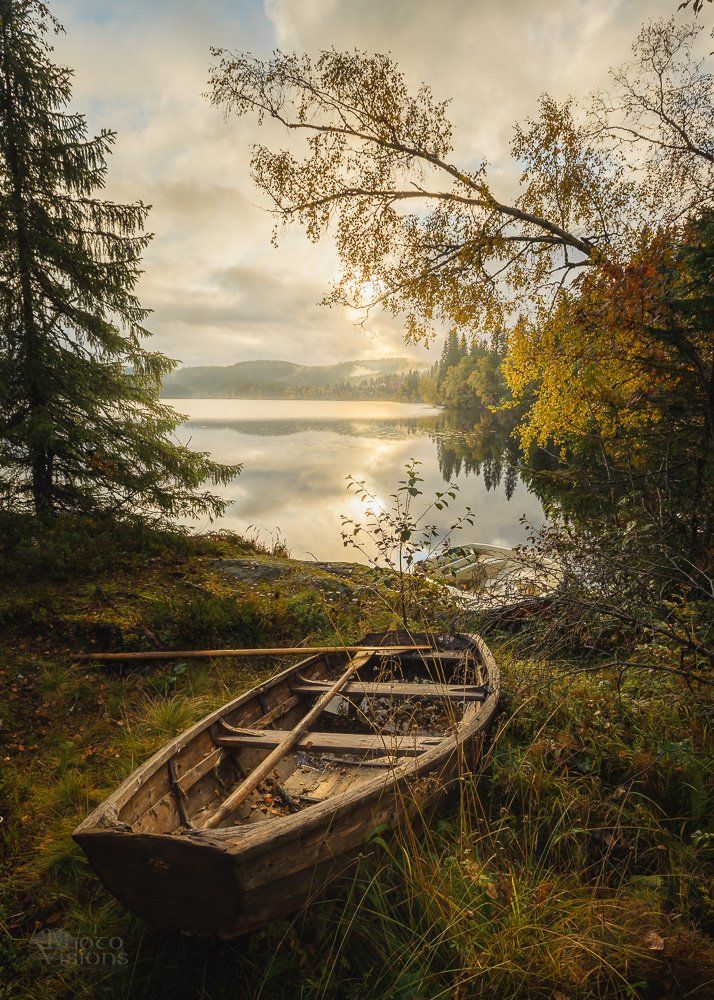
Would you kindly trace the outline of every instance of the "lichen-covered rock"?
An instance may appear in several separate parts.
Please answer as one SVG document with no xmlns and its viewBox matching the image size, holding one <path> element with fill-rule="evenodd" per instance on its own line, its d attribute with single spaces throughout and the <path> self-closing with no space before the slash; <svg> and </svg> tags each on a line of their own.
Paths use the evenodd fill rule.
<svg viewBox="0 0 714 1000">
<path fill-rule="evenodd" d="M 211 561 L 210 565 L 224 574 L 238 580 L 248 582 L 260 582 L 277 579 L 286 575 L 290 567 L 283 562 L 265 562 L 249 559 L 217 559 Z"/>
</svg>

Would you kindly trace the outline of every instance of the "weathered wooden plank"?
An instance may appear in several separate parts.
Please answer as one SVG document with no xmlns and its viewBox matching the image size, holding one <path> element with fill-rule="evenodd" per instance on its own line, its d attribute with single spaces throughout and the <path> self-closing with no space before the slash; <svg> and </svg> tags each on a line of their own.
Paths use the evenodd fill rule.
<svg viewBox="0 0 714 1000">
<path fill-rule="evenodd" d="M 189 770 L 185 771 L 178 779 L 177 783 L 182 792 L 186 793 L 199 780 L 219 763 L 222 752 L 221 748 L 217 748 L 205 757 L 199 763 Z"/>
<path fill-rule="evenodd" d="M 272 709 L 251 724 L 252 728 L 258 729 L 262 729 L 267 727 L 278 719 L 282 717 L 299 704 L 303 699 L 296 695 L 292 695 L 284 701 L 278 704 Z"/>
<path fill-rule="evenodd" d="M 149 776 L 145 780 L 125 802 L 120 804 L 118 814 L 120 820 L 133 826 L 140 821 L 147 811 L 163 798 L 170 795 L 170 787 L 167 770 L 163 767 Z"/>
<path fill-rule="evenodd" d="M 402 765 L 403 762 L 397 757 L 388 755 L 356 761 L 341 757 L 322 754 L 322 761 L 334 764 L 340 767 L 369 768 L 394 768 Z"/>
<path fill-rule="evenodd" d="M 261 717 L 263 713 L 257 700 L 257 698 L 253 698 L 252 700 L 241 705 L 231 712 L 224 716 L 225 721 L 232 725 L 241 726 L 254 726 L 255 722 Z"/>
<path fill-rule="evenodd" d="M 284 782 L 284 788 L 290 795 L 296 798 L 306 797 L 311 801 L 322 801 L 329 796 L 342 777 L 337 769 L 308 774 L 295 772 L 291 777 Z"/>
<path fill-rule="evenodd" d="M 324 752 L 339 751 L 343 753 L 374 752 L 383 753 L 419 753 L 438 745 L 443 741 L 441 737 L 415 736 L 406 736 L 339 733 L 307 732 L 297 741 L 294 748 L 316 752 Z M 242 734 L 233 733 L 216 737 L 217 745 L 228 748 L 264 748 L 270 750 L 277 746 L 289 735 L 289 731 L 272 730 L 258 731 L 245 730 Z"/>
<path fill-rule="evenodd" d="M 209 731 L 205 731 L 196 736 L 192 741 L 178 751 L 174 756 L 177 777 L 181 777 L 200 763 L 207 756 L 213 752 L 215 748 Z M 253 725 L 252 721 L 249 725 Z"/>
<path fill-rule="evenodd" d="M 178 808 L 173 794 L 170 790 L 166 795 L 154 803 L 131 823 L 134 830 L 140 832 L 173 832 L 180 826 L 180 818 Z"/>
<path fill-rule="evenodd" d="M 147 778 L 145 782 L 139 786 L 131 797 L 120 807 L 119 816 L 125 822 L 134 825 L 140 821 L 144 814 L 165 797 L 170 790 L 170 783 L 166 769 L 161 768 Z M 182 789 L 186 791 L 189 786 L 183 786 L 182 778 L 195 767 L 200 766 L 202 761 L 216 749 L 209 732 L 196 734 L 192 741 L 177 751 L 173 758 L 173 764 L 176 776 Z"/>
<path fill-rule="evenodd" d="M 214 803 L 221 793 L 221 786 L 213 773 L 215 768 L 221 763 L 222 748 L 217 748 L 196 766 L 182 774 L 176 781 L 176 787 L 153 802 L 139 814 L 134 815 L 132 824 L 136 829 L 167 833 L 175 828 L 177 819 L 184 820 L 176 798 L 176 791 L 185 796 L 184 807 L 189 819 L 209 803 Z"/>
<path fill-rule="evenodd" d="M 484 701 L 488 695 L 483 688 L 471 685 L 465 686 L 430 683 L 402 682 L 395 681 L 385 682 L 365 681 L 358 679 L 347 684 L 341 691 L 341 695 L 366 695 L 384 697 L 406 698 L 419 697 L 460 701 Z M 330 685 L 326 682 L 314 681 L 302 678 L 292 685 L 293 692 L 299 694 L 313 694 L 328 690 Z"/>
</svg>

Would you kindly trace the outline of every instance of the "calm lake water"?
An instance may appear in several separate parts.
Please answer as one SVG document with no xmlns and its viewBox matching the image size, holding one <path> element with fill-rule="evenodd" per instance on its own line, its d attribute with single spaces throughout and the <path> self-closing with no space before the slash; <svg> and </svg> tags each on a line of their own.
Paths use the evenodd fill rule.
<svg viewBox="0 0 714 1000">
<path fill-rule="evenodd" d="M 478 541 L 509 546 L 526 540 L 519 518 L 523 515 L 536 524 L 544 520 L 541 504 L 518 477 L 518 454 L 512 441 L 489 420 L 474 427 L 473 418 L 449 414 L 418 403 L 287 400 L 180 399 L 167 401 L 189 418 L 179 431 L 180 440 L 224 463 L 243 463 L 243 472 L 221 491 L 234 502 L 222 519 L 213 526 L 245 533 L 258 530 L 266 541 L 279 530 L 295 558 L 358 559 L 360 554 L 343 547 L 340 536 L 340 515 L 359 516 L 364 506 L 345 489 L 348 474 L 365 481 L 383 498 L 394 492 L 408 459 L 420 460 L 426 498 L 430 498 L 449 481 L 460 485 L 459 499 L 449 512 L 435 512 L 431 521 L 444 529 L 467 504 L 476 514 L 476 524 L 454 535 L 454 542 Z M 210 528 L 208 520 L 194 523 L 198 531 Z"/>
</svg>

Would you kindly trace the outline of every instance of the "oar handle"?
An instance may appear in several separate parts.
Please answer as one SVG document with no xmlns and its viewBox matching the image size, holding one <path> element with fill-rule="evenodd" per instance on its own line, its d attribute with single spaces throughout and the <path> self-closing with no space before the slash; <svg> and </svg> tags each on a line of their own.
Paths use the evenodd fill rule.
<svg viewBox="0 0 714 1000">
<path fill-rule="evenodd" d="M 101 652 L 77 654 L 73 659 L 80 661 L 111 662 L 116 661 L 136 661 L 201 658 L 296 655 L 374 652 L 379 651 L 396 652 L 421 651 L 431 649 L 428 644 L 384 646 L 356 646 L 352 645 L 332 646 L 222 649 L 180 650 L 155 650 L 143 652 Z"/>
</svg>

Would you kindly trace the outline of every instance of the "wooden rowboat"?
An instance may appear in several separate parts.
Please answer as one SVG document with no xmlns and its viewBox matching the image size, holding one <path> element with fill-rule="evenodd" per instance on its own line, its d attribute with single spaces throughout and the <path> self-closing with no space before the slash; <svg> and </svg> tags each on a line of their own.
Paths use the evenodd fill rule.
<svg viewBox="0 0 714 1000">
<path fill-rule="evenodd" d="M 463 771 L 465 753 L 473 757 L 477 739 L 491 721 L 499 696 L 499 673 L 491 653 L 479 637 L 463 634 L 444 637 L 390 633 L 366 636 L 361 644 L 377 648 L 356 655 L 332 652 L 309 657 L 218 709 L 170 743 L 139 768 L 78 827 L 73 836 L 108 889 L 128 908 L 154 925 L 207 935 L 230 937 L 250 932 L 309 903 L 361 851 L 376 825 L 394 823 L 440 803 Z M 421 650 L 390 652 L 390 647 L 421 643 Z"/>
</svg>

